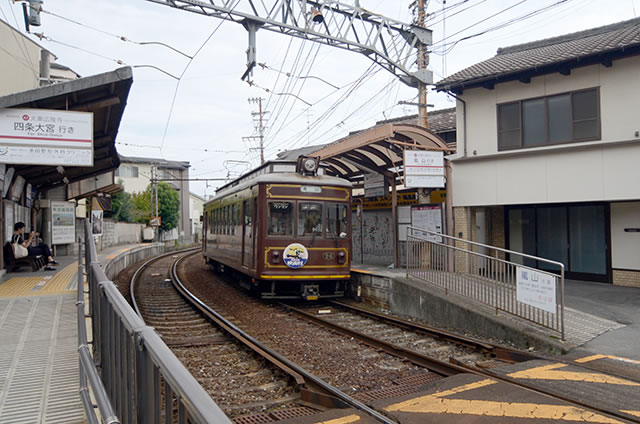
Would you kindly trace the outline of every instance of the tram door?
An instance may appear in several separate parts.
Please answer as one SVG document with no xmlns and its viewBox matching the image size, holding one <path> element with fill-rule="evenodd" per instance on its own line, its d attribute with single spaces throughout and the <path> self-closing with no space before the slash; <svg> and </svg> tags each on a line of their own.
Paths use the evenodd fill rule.
<svg viewBox="0 0 640 424">
<path fill-rule="evenodd" d="M 243 203 L 243 225 L 242 248 L 242 265 L 253 269 L 253 254 L 252 250 L 253 244 L 253 222 L 254 220 L 252 215 L 251 200 L 245 200 Z"/>
</svg>

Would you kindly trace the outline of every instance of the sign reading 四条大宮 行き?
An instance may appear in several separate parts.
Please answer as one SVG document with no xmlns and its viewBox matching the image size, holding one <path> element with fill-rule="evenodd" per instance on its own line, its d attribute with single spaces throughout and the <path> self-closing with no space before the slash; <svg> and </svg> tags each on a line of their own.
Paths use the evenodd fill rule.
<svg viewBox="0 0 640 424">
<path fill-rule="evenodd" d="M 9 164 L 18 164 L 64 166 L 93 166 L 93 114 L 85 112 L 39 109 L 0 109 L 0 163 Z"/>
</svg>

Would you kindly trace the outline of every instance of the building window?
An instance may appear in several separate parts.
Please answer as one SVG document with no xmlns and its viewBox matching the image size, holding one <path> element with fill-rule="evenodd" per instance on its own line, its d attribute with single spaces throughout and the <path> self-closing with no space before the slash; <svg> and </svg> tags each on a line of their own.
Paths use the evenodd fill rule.
<svg viewBox="0 0 640 424">
<path fill-rule="evenodd" d="M 120 167 L 116 169 L 115 174 L 115 176 L 124 177 L 128 177 L 137 178 L 138 176 L 139 170 L 137 166 L 127 165 L 121 165 Z"/>
<path fill-rule="evenodd" d="M 582 141 L 596 140 L 600 138 L 600 120 L 599 93 L 598 88 L 594 88 L 575 92 L 502 104 L 498 104 L 498 151 Z"/>
</svg>

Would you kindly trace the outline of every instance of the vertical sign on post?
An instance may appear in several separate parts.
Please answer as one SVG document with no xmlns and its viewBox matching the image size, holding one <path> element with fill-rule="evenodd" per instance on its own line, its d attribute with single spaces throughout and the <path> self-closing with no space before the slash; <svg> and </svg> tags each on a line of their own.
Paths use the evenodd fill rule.
<svg viewBox="0 0 640 424">
<path fill-rule="evenodd" d="M 101 210 L 92 210 L 91 213 L 92 230 L 92 234 L 95 236 L 99 236 L 103 234 L 103 211 Z"/>
<path fill-rule="evenodd" d="M 444 152 L 438 151 L 406 150 L 404 154 L 404 162 L 405 186 L 409 188 L 445 188 L 444 171 Z"/>
<path fill-rule="evenodd" d="M 375 174 L 369 173 L 364 175 L 364 197 L 368 198 L 371 197 L 384 196 L 388 194 L 388 188 L 386 179 L 383 174 Z"/>
<path fill-rule="evenodd" d="M 516 267 L 517 277 L 517 282 L 516 293 L 517 301 L 536 307 L 548 312 L 555 314 L 557 309 L 556 300 L 556 280 L 555 276 L 530 269 L 522 267 Z"/>
<path fill-rule="evenodd" d="M 73 243 L 75 240 L 75 207 L 73 203 L 61 201 L 51 201 L 52 245 L 57 245 Z"/>
</svg>

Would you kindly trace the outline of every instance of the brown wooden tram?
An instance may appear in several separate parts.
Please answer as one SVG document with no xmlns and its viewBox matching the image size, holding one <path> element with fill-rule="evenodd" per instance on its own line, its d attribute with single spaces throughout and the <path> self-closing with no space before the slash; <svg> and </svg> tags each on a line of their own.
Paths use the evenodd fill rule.
<svg viewBox="0 0 640 424">
<path fill-rule="evenodd" d="M 204 205 L 203 252 L 206 261 L 218 272 L 234 272 L 239 277 L 243 286 L 258 291 L 263 298 L 302 298 L 310 300 L 343 296 L 346 282 L 350 277 L 351 249 L 351 182 L 325 174 L 316 158 L 299 157 L 298 161 L 271 161 L 218 189 L 215 197 Z"/>
</svg>

